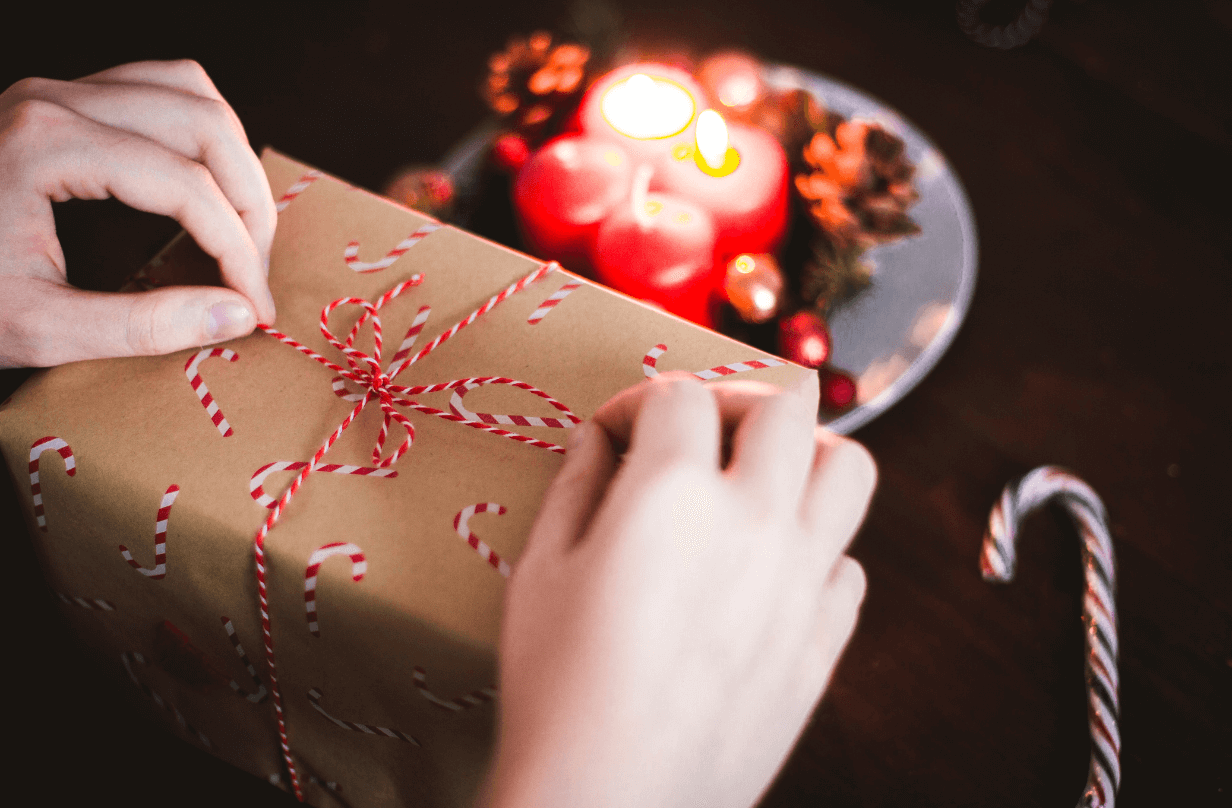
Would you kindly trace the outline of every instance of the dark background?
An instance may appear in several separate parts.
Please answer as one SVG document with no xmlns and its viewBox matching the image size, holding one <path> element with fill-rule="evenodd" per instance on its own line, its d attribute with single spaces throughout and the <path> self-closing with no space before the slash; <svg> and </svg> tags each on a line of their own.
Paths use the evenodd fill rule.
<svg viewBox="0 0 1232 808">
<path fill-rule="evenodd" d="M 978 548 L 988 508 L 1008 479 L 1044 462 L 1068 465 L 1102 492 L 1111 515 L 1120 575 L 1124 805 L 1228 804 L 1232 780 L 1232 607 L 1229 596 L 1229 275 L 1232 270 L 1232 1 L 1162 3 L 1058 0 L 1040 38 L 1008 53 L 980 48 L 961 35 L 950 2 L 773 3 L 768 0 L 687 4 L 656 0 L 618 4 L 632 39 L 649 50 L 675 43 L 698 51 L 733 45 L 845 80 L 889 102 L 935 139 L 967 186 L 981 235 L 980 276 L 968 320 L 941 365 L 903 402 L 858 433 L 880 462 L 881 486 L 854 551 L 870 581 L 861 626 L 820 709 L 764 806 L 1065 805 L 1078 799 L 1087 769 L 1078 542 L 1059 510 L 1029 520 L 1017 583 L 993 588 L 978 577 Z M 3 21 L 0 87 L 30 74 L 69 79 L 129 60 L 190 57 L 201 62 L 236 109 L 255 146 L 267 145 L 374 189 L 402 164 L 434 161 L 486 113 L 476 91 L 487 57 L 512 34 L 559 27 L 569 18 L 564 2 L 300 2 L 293 7 L 166 4 L 160 12 L 131 13 L 112 3 L 72 12 L 51 3 L 22 4 L 34 22 Z M 108 679 L 92 674 L 67 637 L 54 601 L 38 579 L 12 491 L 0 499 L 0 530 L 9 535 L 7 731 L 21 751 L 7 759 L 10 785 L 36 784 L 39 803 L 57 805 L 121 800 L 131 805 L 289 804 L 287 796 L 133 720 Z M 107 203 L 69 204 L 56 212 L 72 276 L 81 286 L 112 288 L 178 230 L 176 224 Z M 25 377 L 22 371 L 0 372 L 0 400 Z"/>
</svg>

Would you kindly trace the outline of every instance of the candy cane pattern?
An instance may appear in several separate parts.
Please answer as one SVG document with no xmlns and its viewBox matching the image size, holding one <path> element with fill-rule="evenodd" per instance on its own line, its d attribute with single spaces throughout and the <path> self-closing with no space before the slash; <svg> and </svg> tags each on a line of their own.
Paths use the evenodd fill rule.
<svg viewBox="0 0 1232 808">
<path fill-rule="evenodd" d="M 332 555 L 349 555 L 352 563 L 352 580 L 359 582 L 363 577 L 367 569 L 366 558 L 361 548 L 350 542 L 334 542 L 322 546 L 312 553 L 305 571 L 305 603 L 309 631 L 313 636 L 320 637 L 316 608 L 317 573 L 322 563 Z"/>
<path fill-rule="evenodd" d="M 348 267 L 358 273 L 368 273 L 382 270 L 389 267 L 416 244 L 430 234 L 441 228 L 440 223 L 429 223 L 422 226 L 396 245 L 384 258 L 374 262 L 362 262 L 358 260 L 359 241 L 351 241 L 344 250 L 344 259 Z"/>
<path fill-rule="evenodd" d="M 263 683 L 258 676 L 255 668 L 245 653 L 232 622 L 228 617 L 222 616 L 221 621 L 228 636 L 241 662 L 246 668 L 257 689 L 252 693 L 246 692 L 233 678 L 229 684 L 232 690 L 239 696 L 255 704 L 263 702 L 267 695 L 267 691 Z"/>
<path fill-rule="evenodd" d="M 75 457 L 69 445 L 63 440 L 54 436 L 47 436 L 37 440 L 32 444 L 29 455 L 29 473 L 34 512 L 39 529 L 46 532 L 46 520 L 41 491 L 39 464 L 41 454 L 46 451 L 53 450 L 59 453 L 64 461 L 65 471 L 68 476 L 76 476 Z"/>
<path fill-rule="evenodd" d="M 1113 808 L 1120 780 L 1119 694 L 1117 621 L 1114 596 L 1116 587 L 1114 558 L 1104 505 L 1094 490 L 1077 477 L 1058 467 L 1042 466 L 1006 486 L 999 502 L 992 508 L 979 562 L 984 580 L 1006 583 L 1013 578 L 1016 565 L 1016 541 L 1022 519 L 1054 498 L 1067 510 L 1081 537 L 1085 584 L 1083 622 L 1086 628 L 1086 673 L 1089 727 L 1092 743 L 1091 759 L 1086 787 L 1078 806 L 1089 808 Z"/>
<path fill-rule="evenodd" d="M 196 353 L 185 363 L 185 373 L 194 392 L 198 397 L 214 425 L 224 438 L 232 436 L 233 431 L 220 410 L 217 403 L 209 392 L 199 373 L 199 366 L 203 360 L 213 357 L 220 357 L 230 362 L 235 362 L 239 357 L 232 349 L 214 348 L 207 348 Z"/>
<path fill-rule="evenodd" d="M 308 691 L 308 698 L 313 708 L 326 718 L 338 726 L 349 730 L 362 732 L 366 734 L 395 738 L 412 744 L 416 746 L 421 746 L 420 742 L 413 737 L 399 730 L 347 721 L 335 717 L 326 711 L 319 702 L 323 695 L 319 689 L 313 688 Z"/>
<path fill-rule="evenodd" d="M 75 605 L 86 609 L 104 611 L 115 611 L 115 605 L 107 600 L 101 599 L 90 599 L 67 595 L 63 593 L 55 592 L 60 601 L 68 605 Z"/>
<path fill-rule="evenodd" d="M 453 391 L 449 407 L 453 413 L 469 421 L 476 421 L 488 424 L 499 424 L 556 428 L 572 428 L 582 421 L 564 405 L 530 384 L 503 377 L 479 377 L 452 383 Z M 479 413 L 473 413 L 465 408 L 462 398 L 467 392 L 488 384 L 498 384 L 510 386 L 530 392 L 544 399 L 553 406 L 564 413 L 564 419 L 549 417 Z"/>
<path fill-rule="evenodd" d="M 136 652 L 122 652 L 120 656 L 122 663 L 132 682 L 144 692 L 161 708 L 171 713 L 182 730 L 191 735 L 195 735 L 207 749 L 211 749 L 212 745 L 208 738 L 201 732 L 192 726 L 175 706 L 161 697 L 158 693 L 138 679 L 132 665 L 133 661 L 144 665 L 148 664 L 144 656 Z"/>
<path fill-rule="evenodd" d="M 528 324 L 535 325 L 542 321 L 547 314 L 571 293 L 582 286 L 582 282 L 578 280 L 571 280 L 562 285 L 559 289 L 543 301 L 540 305 L 528 318 Z M 553 261 L 550 265 L 555 270 L 560 269 L 560 265 Z"/>
<path fill-rule="evenodd" d="M 490 547 L 476 536 L 469 528 L 469 519 L 479 513 L 491 512 L 500 515 L 506 514 L 506 508 L 496 503 L 478 503 L 463 509 L 456 514 L 454 520 L 454 528 L 458 535 L 472 547 L 487 563 L 500 572 L 501 576 L 508 577 L 511 571 L 509 565 Z"/>
<path fill-rule="evenodd" d="M 781 366 L 786 363 L 769 357 L 762 359 L 756 359 L 714 367 L 709 369 L 693 372 L 692 375 L 703 381 L 746 371 Z M 658 375 L 657 361 L 666 351 L 668 347 L 664 344 L 660 343 L 649 350 L 643 358 L 643 372 L 648 379 Z"/>
<path fill-rule="evenodd" d="M 155 536 L 155 565 L 152 569 L 143 567 L 140 563 L 135 560 L 127 548 L 123 545 L 118 546 L 122 556 L 132 567 L 142 574 L 156 580 L 164 578 L 166 574 L 166 535 L 170 510 L 178 495 L 180 490 L 179 486 L 173 484 L 166 491 L 163 497 L 156 517 Z"/>
<path fill-rule="evenodd" d="M 453 712 L 457 712 L 491 703 L 495 698 L 498 691 L 494 688 L 483 688 L 453 699 L 444 699 L 432 693 L 426 686 L 426 673 L 423 668 L 416 666 L 413 670 L 413 678 L 414 684 L 424 698 L 434 705 Z"/>
<path fill-rule="evenodd" d="M 263 484 L 267 477 L 276 472 L 301 470 L 308 467 L 308 462 L 277 461 L 263 466 L 255 472 L 250 479 L 250 494 L 254 500 L 264 507 L 272 509 L 277 501 L 264 491 Z M 349 465 L 329 464 L 320 464 L 313 471 L 331 473 L 393 478 L 398 476 L 397 472 L 389 468 L 358 467 Z"/>
<path fill-rule="evenodd" d="M 554 452 L 563 453 L 563 447 L 513 433 L 488 424 L 470 422 L 459 416 L 392 395 L 411 395 L 411 389 L 391 384 L 394 376 L 428 354 L 506 299 L 546 276 L 550 269 L 545 264 L 491 297 L 487 302 L 435 338 L 424 348 L 384 373 L 380 371 L 381 331 L 378 311 L 382 306 L 422 281 L 422 274 L 396 284 L 374 303 L 354 298 L 343 298 L 334 301 L 322 310 L 321 329 L 330 344 L 341 352 L 350 366 L 349 370 L 327 359 L 291 337 L 265 325 L 259 326 L 265 333 L 352 381 L 365 386 L 366 393 L 332 433 L 317 449 L 311 461 L 302 469 L 270 510 L 270 514 L 254 536 L 253 544 L 258 597 L 272 702 L 275 710 L 280 748 L 293 791 L 299 800 L 303 800 L 302 786 L 290 744 L 281 689 L 277 675 L 268 593 L 265 553 L 266 540 L 292 499 L 310 474 L 319 468 L 324 457 L 370 402 L 377 402 L 386 417 L 373 452 L 375 467 L 387 468 L 409 449 L 414 435 L 413 425 L 394 405 L 408 406 L 433 415 Z M 372 324 L 374 339 L 374 356 L 369 356 L 352 347 L 353 340 L 339 341 L 328 328 L 329 312 L 341 305 L 361 305 Z M 387 457 L 383 457 L 383 443 L 391 419 L 407 430 L 405 440 Z"/>
<path fill-rule="evenodd" d="M 308 188 L 314 182 L 322 176 L 321 172 L 313 170 L 303 175 L 298 181 L 291 185 L 281 198 L 276 203 L 276 211 L 280 213 L 300 194 Z"/>
</svg>

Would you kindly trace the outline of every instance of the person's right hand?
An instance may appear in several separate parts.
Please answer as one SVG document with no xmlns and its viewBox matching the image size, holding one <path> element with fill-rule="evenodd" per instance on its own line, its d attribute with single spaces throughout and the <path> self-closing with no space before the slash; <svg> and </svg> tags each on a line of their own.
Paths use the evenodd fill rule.
<svg viewBox="0 0 1232 808">
<path fill-rule="evenodd" d="M 0 94 L 0 341 L 0 367 L 48 366 L 81 359 L 169 352 L 243 336 L 259 322 L 272 323 L 275 313 L 267 282 L 269 255 L 277 217 L 266 177 L 235 114 L 199 65 L 190 61 L 130 63 L 70 82 L 31 78 L 19 82 Z M 108 294 L 81 290 L 67 284 L 64 256 L 57 238 L 51 203 L 71 198 L 100 199 L 112 196 L 139 210 L 168 215 L 179 221 L 205 252 L 217 259 L 227 287 L 168 287 L 148 292 Z"/>
<path fill-rule="evenodd" d="M 770 782 L 809 718 L 855 625 L 866 582 L 862 570 L 845 552 L 865 513 L 876 478 L 875 464 L 862 446 L 816 426 L 817 376 L 799 390 L 786 392 L 749 382 L 719 382 L 705 387 L 689 375 L 665 374 L 618 395 L 578 429 L 509 581 L 500 650 L 500 727 L 497 754 L 486 797 L 488 808 L 748 808 Z M 730 436 L 730 461 L 723 462 L 724 436 Z"/>
</svg>

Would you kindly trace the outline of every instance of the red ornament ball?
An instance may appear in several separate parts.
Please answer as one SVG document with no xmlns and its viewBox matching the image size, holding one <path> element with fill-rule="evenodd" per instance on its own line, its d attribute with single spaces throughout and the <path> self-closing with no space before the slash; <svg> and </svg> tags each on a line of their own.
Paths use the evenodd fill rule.
<svg viewBox="0 0 1232 808">
<path fill-rule="evenodd" d="M 530 148 L 525 138 L 517 133 L 507 132 L 496 139 L 493 144 L 491 152 L 492 159 L 497 167 L 507 172 L 516 174 L 530 158 L 531 153 Z"/>
<path fill-rule="evenodd" d="M 778 339 L 780 355 L 800 365 L 816 368 L 826 363 L 831 356 L 832 348 L 831 336 L 824 320 L 812 311 L 805 310 L 780 320 Z"/>
<path fill-rule="evenodd" d="M 845 410 L 852 406 L 855 401 L 857 390 L 855 381 L 848 373 L 832 368 L 821 368 L 819 372 L 820 378 L 820 403 L 824 409 L 834 412 Z"/>
</svg>

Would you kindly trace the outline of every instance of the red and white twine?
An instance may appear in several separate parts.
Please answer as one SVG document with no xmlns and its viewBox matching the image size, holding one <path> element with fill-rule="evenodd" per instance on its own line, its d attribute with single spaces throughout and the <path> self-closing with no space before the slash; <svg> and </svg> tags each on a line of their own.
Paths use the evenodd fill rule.
<svg viewBox="0 0 1232 808">
<path fill-rule="evenodd" d="M 136 561 L 124 545 L 118 546 L 121 554 L 127 563 L 143 575 L 156 580 L 164 578 L 166 574 L 166 538 L 169 516 L 171 508 L 179 494 L 180 489 L 178 485 L 172 484 L 166 491 L 162 499 L 157 513 L 155 529 L 155 566 L 151 568 L 146 568 Z"/>
<path fill-rule="evenodd" d="M 779 360 L 767 357 L 763 359 L 756 359 L 723 365 L 700 371 L 692 372 L 693 376 L 704 381 L 747 371 L 781 366 L 786 364 Z M 658 375 L 657 360 L 667 351 L 667 346 L 661 343 L 648 350 L 643 359 L 643 373 L 648 378 L 652 378 Z"/>
<path fill-rule="evenodd" d="M 266 333 L 333 371 L 337 377 L 362 389 L 352 410 L 303 467 L 279 499 L 271 506 L 269 515 L 253 540 L 263 637 L 283 759 L 296 797 L 303 801 L 302 786 L 289 744 L 284 706 L 278 679 L 269 607 L 265 544 L 269 534 L 309 475 L 324 468 L 323 458 L 369 403 L 376 403 L 385 417 L 372 454 L 372 467 L 388 469 L 413 445 L 414 426 L 397 407 L 404 407 L 550 451 L 563 453 L 563 447 L 422 404 L 408 397 L 437 390 L 456 389 L 473 380 L 463 379 L 436 385 L 409 387 L 395 384 L 396 377 L 505 300 L 546 276 L 555 267 L 546 264 L 491 297 L 488 301 L 412 355 L 411 348 L 429 313 L 422 307 L 387 369 L 381 371 L 382 333 L 379 310 L 407 290 L 421 284 L 424 276 L 418 274 L 394 286 L 374 303 L 354 297 L 338 299 L 323 308 L 319 327 L 328 342 L 343 355 L 347 368 L 333 362 L 294 339 L 266 325 L 258 326 Z M 359 306 L 364 310 L 345 339 L 340 340 L 329 330 L 329 314 L 343 305 Z M 320 692 L 309 692 L 314 707 L 340 726 L 367 732 L 378 730 L 393 737 L 402 737 L 396 731 L 345 722 L 328 715 L 319 704 Z M 374 348 L 371 356 L 353 347 L 361 328 L 371 322 Z M 392 423 L 404 430 L 404 440 L 386 456 L 384 448 Z M 335 392 L 344 397 L 354 395 L 338 388 L 337 378 L 334 383 Z"/>
<path fill-rule="evenodd" d="M 1086 643 L 1085 663 L 1089 726 L 1092 745 L 1088 780 L 1078 808 L 1114 808 L 1120 777 L 1118 643 L 1115 599 L 1116 579 L 1112 544 L 1105 507 L 1095 491 L 1079 478 L 1058 467 L 1042 466 L 1008 485 L 991 511 L 980 559 L 981 572 L 986 581 L 1007 582 L 1013 579 L 1016 563 L 1016 541 L 1023 518 L 1053 499 L 1065 508 L 1081 536 L 1085 586 L 1083 613 Z"/>
<path fill-rule="evenodd" d="M 63 439 L 53 436 L 47 436 L 37 440 L 32 444 L 29 455 L 29 474 L 34 513 L 39 530 L 47 531 L 44 506 L 42 498 L 39 465 L 41 454 L 46 451 L 55 451 L 60 454 L 64 461 L 65 472 L 69 476 L 75 476 L 76 472 L 75 457 L 70 447 Z"/>
<path fill-rule="evenodd" d="M 373 262 L 363 262 L 358 260 L 358 253 L 360 245 L 358 241 L 351 241 L 344 250 L 344 261 L 349 268 L 358 273 L 369 273 L 386 269 L 424 238 L 442 227 L 439 223 L 432 222 L 425 224 L 401 241 L 382 258 Z"/>
<path fill-rule="evenodd" d="M 497 694 L 497 689 L 490 687 L 476 690 L 453 699 L 447 699 L 437 696 L 428 689 L 426 682 L 426 673 L 423 668 L 416 666 L 413 670 L 413 680 L 415 686 L 423 697 L 431 703 L 443 709 L 453 712 L 457 712 L 489 704 L 494 700 Z"/>
<path fill-rule="evenodd" d="M 229 437 L 233 435 L 233 431 L 220 410 L 201 377 L 199 371 L 199 367 L 202 361 L 212 357 L 219 357 L 233 363 L 238 359 L 238 355 L 231 349 L 217 348 L 208 348 L 200 351 L 189 358 L 185 366 L 185 373 L 192 388 L 204 407 L 212 422 L 223 437 Z"/>
<path fill-rule="evenodd" d="M 250 494 L 255 501 L 267 508 L 273 508 L 277 501 L 265 492 L 263 485 L 266 478 L 275 472 L 299 470 L 307 468 L 309 463 L 301 461 L 277 461 L 261 467 L 250 477 Z M 315 469 L 316 472 L 381 477 L 397 477 L 398 473 L 391 468 L 362 467 L 334 464 L 322 464 Z"/>
<path fill-rule="evenodd" d="M 361 548 L 350 542 L 334 542 L 322 546 L 312 553 L 305 571 L 305 600 L 308 629 L 313 636 L 320 636 L 316 607 L 317 576 L 321 564 L 330 557 L 336 555 L 348 555 L 352 563 L 352 580 L 358 582 L 362 579 L 367 569 L 367 561 Z"/>
<path fill-rule="evenodd" d="M 507 512 L 505 507 L 496 503 L 478 503 L 463 509 L 456 514 L 453 521 L 454 528 L 460 537 L 480 555 L 486 562 L 503 576 L 508 577 L 511 572 L 510 566 L 488 545 L 477 537 L 469 528 L 469 521 L 474 515 L 487 512 L 503 515 Z"/>
<path fill-rule="evenodd" d="M 326 711 L 319 703 L 323 695 L 319 689 L 313 688 L 308 691 L 308 698 L 313 708 L 336 725 L 345 729 L 361 732 L 365 734 L 397 739 L 418 746 L 422 745 L 417 739 L 399 730 L 383 727 L 353 722 L 337 718 Z"/>
</svg>

